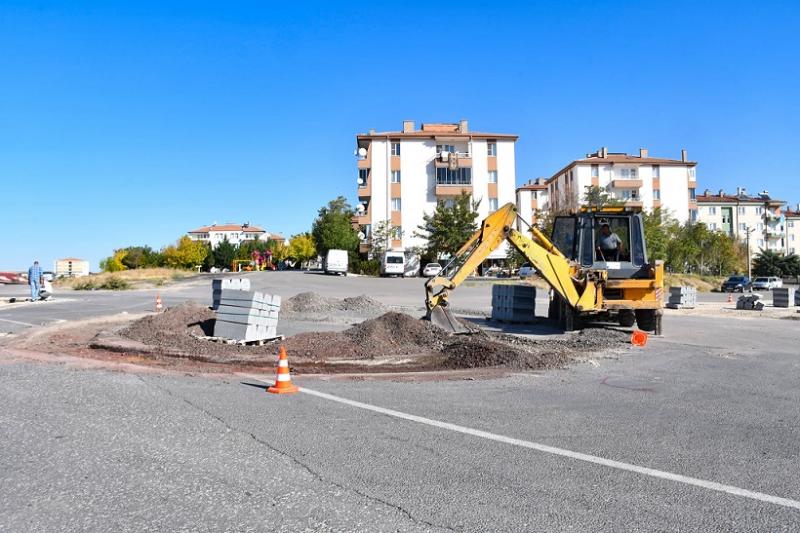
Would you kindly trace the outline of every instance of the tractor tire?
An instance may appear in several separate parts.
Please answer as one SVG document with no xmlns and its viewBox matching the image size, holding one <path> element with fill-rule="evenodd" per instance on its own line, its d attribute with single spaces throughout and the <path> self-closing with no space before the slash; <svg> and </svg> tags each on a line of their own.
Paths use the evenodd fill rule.
<svg viewBox="0 0 800 533">
<path fill-rule="evenodd" d="M 618 321 L 621 327 L 632 327 L 636 322 L 636 315 L 633 311 L 629 310 L 621 310 L 618 315 Z"/>
<path fill-rule="evenodd" d="M 636 324 L 639 329 L 644 331 L 653 332 L 657 329 L 657 323 L 660 323 L 660 317 L 654 309 L 641 309 L 635 311 Z"/>
<path fill-rule="evenodd" d="M 560 319 L 560 298 L 557 294 L 553 294 L 549 302 L 548 313 L 548 317 L 550 320 L 559 321 Z"/>
</svg>

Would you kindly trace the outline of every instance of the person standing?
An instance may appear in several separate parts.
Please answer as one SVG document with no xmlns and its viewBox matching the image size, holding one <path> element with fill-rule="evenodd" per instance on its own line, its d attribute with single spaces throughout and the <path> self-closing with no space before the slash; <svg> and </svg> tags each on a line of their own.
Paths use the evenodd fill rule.
<svg viewBox="0 0 800 533">
<path fill-rule="evenodd" d="M 38 261 L 34 261 L 33 265 L 28 269 L 28 278 L 31 291 L 31 300 L 36 302 L 39 298 L 39 292 L 43 282 L 43 273 Z"/>
</svg>

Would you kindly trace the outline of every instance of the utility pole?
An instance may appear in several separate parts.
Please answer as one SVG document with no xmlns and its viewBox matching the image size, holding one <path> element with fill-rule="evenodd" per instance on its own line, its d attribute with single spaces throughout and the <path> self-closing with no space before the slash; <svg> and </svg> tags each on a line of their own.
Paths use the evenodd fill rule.
<svg viewBox="0 0 800 533">
<path fill-rule="evenodd" d="M 748 278 L 752 280 L 751 263 L 750 235 L 756 230 L 750 226 L 746 226 L 745 230 L 746 232 L 746 240 L 747 256 L 747 260 Z"/>
</svg>

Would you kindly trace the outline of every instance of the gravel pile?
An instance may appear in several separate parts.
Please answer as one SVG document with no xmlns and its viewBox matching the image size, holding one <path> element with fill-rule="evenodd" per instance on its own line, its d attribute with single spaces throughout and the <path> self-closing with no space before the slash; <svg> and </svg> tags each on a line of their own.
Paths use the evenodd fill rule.
<svg viewBox="0 0 800 533">
<path fill-rule="evenodd" d="M 119 333 L 123 336 L 147 344 L 158 346 L 178 342 L 181 337 L 191 338 L 190 334 L 203 335 L 211 335 L 213 331 L 213 324 L 215 317 L 214 312 L 207 307 L 193 302 L 188 302 L 177 306 L 166 309 L 163 313 L 147 316 L 134 322 Z"/>
<path fill-rule="evenodd" d="M 281 312 L 282 316 L 291 316 L 296 317 L 304 315 L 309 316 L 323 316 L 330 317 L 338 313 L 361 316 L 372 316 L 380 314 L 386 311 L 387 307 L 381 303 L 365 295 L 340 299 L 322 296 L 314 292 L 302 292 L 283 302 Z"/>
</svg>

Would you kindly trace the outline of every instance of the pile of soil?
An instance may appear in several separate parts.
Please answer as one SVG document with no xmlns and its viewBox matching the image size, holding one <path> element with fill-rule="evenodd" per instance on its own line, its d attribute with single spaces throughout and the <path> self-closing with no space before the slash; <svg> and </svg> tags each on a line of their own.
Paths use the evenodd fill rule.
<svg viewBox="0 0 800 533">
<path fill-rule="evenodd" d="M 337 313 L 366 316 L 379 314 L 385 312 L 388 308 L 381 303 L 365 295 L 340 299 L 323 296 L 314 292 L 302 292 L 284 301 L 281 307 L 281 314 L 285 316 L 310 315 L 325 315 L 330 316 Z"/>
<path fill-rule="evenodd" d="M 387 312 L 376 318 L 364 321 L 342 332 L 319 332 L 303 333 L 287 338 L 283 343 L 288 350 L 293 367 L 308 371 L 338 368 L 342 370 L 359 369 L 358 365 L 370 365 L 369 360 L 380 359 L 375 363 L 401 370 L 425 370 L 500 367 L 519 369 L 540 369 L 561 367 L 572 361 L 604 349 L 622 347 L 626 342 L 628 334 L 620 331 L 601 329 L 585 330 L 571 335 L 534 339 L 504 334 L 488 333 L 470 323 L 471 335 L 453 336 L 429 322 L 398 312 Z M 277 342 L 258 346 L 242 346 L 216 343 L 196 338 L 192 335 L 209 335 L 213 328 L 214 312 L 194 302 L 167 309 L 164 313 L 143 317 L 118 332 L 119 336 L 149 345 L 154 355 L 178 356 L 203 361 L 227 363 L 274 364 L 277 351 Z M 318 309 L 329 300 L 303 296 L 306 304 Z"/>
</svg>

